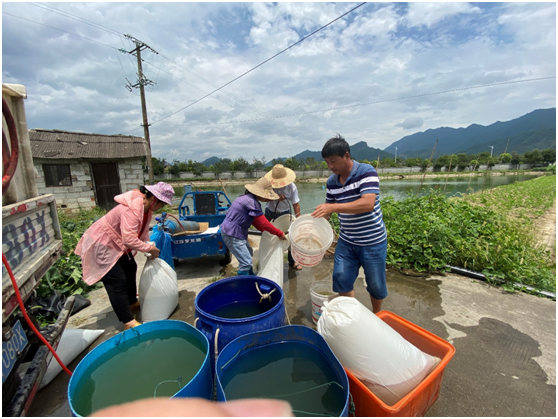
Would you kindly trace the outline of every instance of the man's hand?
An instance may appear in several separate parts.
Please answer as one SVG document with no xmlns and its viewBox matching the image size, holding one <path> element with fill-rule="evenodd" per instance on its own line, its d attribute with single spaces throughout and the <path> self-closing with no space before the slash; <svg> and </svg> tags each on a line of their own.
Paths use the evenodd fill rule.
<svg viewBox="0 0 558 419">
<path fill-rule="evenodd" d="M 279 201 L 282 201 L 286 199 L 286 196 L 283 194 L 278 194 L 279 198 Z"/>
<path fill-rule="evenodd" d="M 328 218 L 334 212 L 334 204 L 325 204 L 325 203 L 317 206 L 315 210 L 311 215 L 313 218 L 317 218 L 321 217 Z"/>
<path fill-rule="evenodd" d="M 287 240 L 287 236 L 283 233 L 283 234 L 279 236 L 278 235 L 279 239 L 283 240 Z"/>
</svg>

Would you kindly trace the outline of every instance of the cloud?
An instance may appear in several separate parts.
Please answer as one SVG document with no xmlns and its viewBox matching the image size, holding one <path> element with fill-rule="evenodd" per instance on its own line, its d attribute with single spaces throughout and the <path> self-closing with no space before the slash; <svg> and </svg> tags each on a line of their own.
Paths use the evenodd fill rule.
<svg viewBox="0 0 558 419">
<path fill-rule="evenodd" d="M 130 92 L 124 85 L 137 83 L 137 57 L 127 53 L 136 47 L 127 33 L 153 47 L 142 51 L 144 75 L 155 84 L 145 89 L 153 155 L 201 161 L 210 156 L 234 158 L 275 157 L 321 149 L 325 141 L 339 131 L 352 144 L 363 140 L 373 147 L 384 148 L 416 129 L 425 130 L 442 126 L 463 127 L 476 123 L 485 125 L 518 117 L 536 109 L 555 106 L 556 80 L 537 81 L 472 89 L 468 87 L 556 75 L 556 3 L 368 3 L 244 76 L 238 77 L 357 5 L 345 3 L 86 3 L 3 3 L 3 11 L 28 20 L 2 14 L 2 82 L 24 84 L 27 89 L 26 111 L 29 127 L 143 136 L 141 105 L 138 88 Z M 201 101 L 207 94 L 237 78 L 234 82 Z"/>
<path fill-rule="evenodd" d="M 423 125 L 424 121 L 421 117 L 409 117 L 411 118 L 407 118 L 402 122 L 396 125 L 397 127 L 401 127 L 405 129 L 410 129 L 419 128 Z"/>
</svg>

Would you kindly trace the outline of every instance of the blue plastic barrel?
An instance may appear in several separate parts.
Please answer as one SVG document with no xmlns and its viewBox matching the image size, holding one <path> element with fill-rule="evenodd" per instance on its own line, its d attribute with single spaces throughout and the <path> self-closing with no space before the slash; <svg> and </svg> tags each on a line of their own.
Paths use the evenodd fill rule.
<svg viewBox="0 0 558 419">
<path fill-rule="evenodd" d="M 258 349 L 271 345 L 293 342 L 308 345 L 318 354 L 317 359 L 321 354 L 325 360 L 324 364 L 327 369 L 327 375 L 332 378 L 335 383 L 327 384 L 342 390 L 342 394 L 340 406 L 343 406 L 339 416 L 348 416 L 350 404 L 349 383 L 345 370 L 324 339 L 314 330 L 305 326 L 297 325 L 292 325 L 259 332 L 252 333 L 236 338 L 220 351 L 216 364 L 216 385 L 218 401 L 227 401 L 223 385 L 231 380 L 231 374 L 235 374 L 235 364 L 240 357 L 247 354 L 253 360 L 257 355 Z M 255 383 L 255 391 L 260 391 L 273 377 L 269 376 L 263 380 L 262 386 L 258 387 L 258 383 Z M 263 397 L 284 398 L 274 394 L 253 396 L 247 393 L 245 397 Z M 288 374 L 298 374 L 294 369 L 288 369 Z M 297 413 L 297 406 L 291 402 L 293 410 Z M 298 412 L 299 415 L 306 415 L 313 412 Z"/>
<path fill-rule="evenodd" d="M 250 333 L 286 325 L 286 315 L 283 291 L 279 285 L 268 279 L 256 276 L 238 276 L 220 280 L 208 286 L 199 292 L 195 300 L 195 325 L 209 340 L 212 363 L 212 370 L 214 366 L 215 355 L 231 341 L 240 336 Z M 267 309 L 264 313 L 249 317 L 239 318 L 224 318 L 212 314 L 218 310 L 235 303 L 250 302 L 259 302 L 261 297 L 255 284 L 257 284 L 262 294 L 270 294 L 271 301 L 265 302 Z"/>
<path fill-rule="evenodd" d="M 163 332 L 173 332 L 175 336 L 183 337 L 191 342 L 196 341 L 205 353 L 205 357 L 201 366 L 197 373 L 189 382 L 181 383 L 182 388 L 171 397 L 197 397 L 211 400 L 213 395 L 213 382 L 210 365 L 209 350 L 209 343 L 205 335 L 186 322 L 174 320 L 160 320 L 143 324 L 118 334 L 107 340 L 96 347 L 84 357 L 75 369 L 70 379 L 67 394 L 69 403 L 73 416 L 81 416 L 74 408 L 73 402 L 76 390 L 90 374 L 97 360 L 117 346 L 124 352 L 128 346 L 132 345 L 140 334 L 151 339 L 155 339 Z M 130 385 L 134 386 L 134 377 L 130 376 Z M 137 365 L 138 370 L 146 366 Z M 174 359 L 169 359 L 165 361 L 172 363 Z"/>
</svg>

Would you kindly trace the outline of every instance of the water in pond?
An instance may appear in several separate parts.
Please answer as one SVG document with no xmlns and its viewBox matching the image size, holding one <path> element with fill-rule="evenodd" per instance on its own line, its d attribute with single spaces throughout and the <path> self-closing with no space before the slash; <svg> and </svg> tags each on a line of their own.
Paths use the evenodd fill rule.
<svg viewBox="0 0 558 419">
<path fill-rule="evenodd" d="M 98 358 L 84 373 L 77 385 L 72 400 L 72 405 L 76 412 L 82 416 L 88 416 L 93 412 L 102 408 L 135 400 L 154 397 L 155 391 L 157 397 L 171 397 L 191 381 L 201 368 L 207 352 L 199 341 L 174 329 L 145 333 L 121 343 Z"/>
<path fill-rule="evenodd" d="M 256 316 L 264 313 L 270 309 L 271 307 L 268 301 L 261 302 L 252 300 L 253 301 L 240 301 L 227 304 L 218 308 L 211 313 L 214 316 L 229 319 L 238 319 Z"/>
<path fill-rule="evenodd" d="M 447 195 L 452 196 L 469 191 L 475 192 L 491 189 L 495 187 L 533 179 L 540 176 L 536 175 L 475 176 L 471 177 L 467 175 L 456 177 L 448 177 L 443 175 L 439 177 L 425 178 L 420 195 L 428 193 L 429 189 L 438 188 L 446 191 Z M 391 196 L 396 200 L 403 200 L 411 194 L 416 194 L 421 184 L 422 178 L 407 179 L 380 179 L 381 197 Z M 325 182 L 319 183 L 298 183 L 296 185 L 299 193 L 301 210 L 301 214 L 310 214 L 316 206 L 325 202 Z M 231 202 L 244 192 L 246 188 L 242 185 L 226 185 L 227 194 Z M 176 197 L 172 203 L 179 204 L 184 194 L 182 187 L 176 187 Z M 217 186 L 203 186 L 198 188 L 207 191 L 222 190 Z M 185 204 L 192 208 L 191 198 L 185 199 Z M 266 205 L 262 203 L 262 210 Z"/>
<path fill-rule="evenodd" d="M 345 405 L 344 393 L 336 375 L 323 355 L 313 347 L 301 342 L 280 342 L 256 347 L 243 353 L 229 363 L 221 372 L 220 380 L 227 400 L 246 398 L 273 398 L 288 401 L 291 405 L 296 416 L 340 416 Z"/>
</svg>

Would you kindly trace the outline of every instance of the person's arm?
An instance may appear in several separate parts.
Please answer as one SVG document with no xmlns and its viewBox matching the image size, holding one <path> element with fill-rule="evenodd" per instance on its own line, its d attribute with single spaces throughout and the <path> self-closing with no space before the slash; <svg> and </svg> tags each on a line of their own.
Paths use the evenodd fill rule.
<svg viewBox="0 0 558 419">
<path fill-rule="evenodd" d="M 315 218 L 322 217 L 328 218 L 333 212 L 337 213 L 358 214 L 373 211 L 376 200 L 376 194 L 372 193 L 362 195 L 361 199 L 346 203 L 326 203 L 318 205 L 315 210 L 311 215 Z"/>
<path fill-rule="evenodd" d="M 270 233 L 279 237 L 280 239 L 285 240 L 286 238 L 283 232 L 275 227 L 268 221 L 267 220 L 264 215 L 260 215 L 262 216 L 255 217 L 253 223 L 254 227 L 261 231 L 266 231 Z"/>
<path fill-rule="evenodd" d="M 300 215 L 300 204 L 298 203 L 294 204 L 293 203 L 293 208 L 295 216 L 295 217 L 299 217 Z"/>
<path fill-rule="evenodd" d="M 122 211 L 121 222 L 121 227 L 122 241 L 125 246 L 130 249 L 146 253 L 152 253 L 156 247 L 138 238 L 138 232 L 141 227 L 142 219 L 138 219 L 131 210 Z"/>
</svg>

